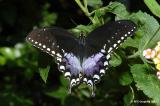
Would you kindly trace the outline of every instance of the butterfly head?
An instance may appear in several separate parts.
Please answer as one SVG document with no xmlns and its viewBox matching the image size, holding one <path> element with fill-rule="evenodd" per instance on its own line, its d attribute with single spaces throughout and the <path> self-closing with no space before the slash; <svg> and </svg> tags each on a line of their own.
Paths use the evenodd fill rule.
<svg viewBox="0 0 160 106">
<path fill-rule="evenodd" d="M 79 39 L 79 44 L 84 45 L 85 45 L 86 41 L 86 38 L 84 32 L 80 32 Z"/>
</svg>

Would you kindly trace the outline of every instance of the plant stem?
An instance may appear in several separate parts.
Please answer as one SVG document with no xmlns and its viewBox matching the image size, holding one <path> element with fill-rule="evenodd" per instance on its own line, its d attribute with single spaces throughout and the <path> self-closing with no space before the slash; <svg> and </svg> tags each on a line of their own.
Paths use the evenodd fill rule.
<svg viewBox="0 0 160 106">
<path fill-rule="evenodd" d="M 88 11 L 87 4 L 88 4 L 87 0 L 83 0 L 84 6 Z"/>
<path fill-rule="evenodd" d="M 84 3 L 82 4 L 80 0 L 75 0 L 75 1 L 84 13 L 91 21 L 94 25 L 96 23 L 92 17 L 91 16 L 88 10 L 87 5 L 87 0 L 83 0 Z M 84 5 L 83 6 L 83 4 L 84 4 Z"/>
<path fill-rule="evenodd" d="M 130 101 L 131 104 L 132 102 L 133 101 L 135 97 L 133 88 L 131 87 L 133 86 L 129 86 L 133 95 L 132 96 L 132 101 Z"/>
<path fill-rule="evenodd" d="M 139 56 L 139 51 L 135 52 L 134 54 L 127 57 L 129 59 L 134 58 Z"/>
</svg>

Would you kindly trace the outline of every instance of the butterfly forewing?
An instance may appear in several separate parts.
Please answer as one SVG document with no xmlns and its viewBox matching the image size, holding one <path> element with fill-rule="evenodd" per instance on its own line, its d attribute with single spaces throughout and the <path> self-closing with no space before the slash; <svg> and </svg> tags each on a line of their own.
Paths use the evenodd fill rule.
<svg viewBox="0 0 160 106">
<path fill-rule="evenodd" d="M 36 29 L 34 30 L 30 33 L 29 34 L 26 39 L 36 47 L 39 48 L 45 52 L 49 53 L 51 55 L 55 55 L 55 53 L 60 51 L 62 50 L 62 51 L 64 50 L 66 52 L 70 52 L 74 53 L 77 51 L 73 50 L 78 46 L 77 38 L 75 37 L 70 33 L 63 29 L 59 28 L 45 28 L 41 29 Z"/>
<path fill-rule="evenodd" d="M 67 53 L 72 53 L 76 54 L 76 50 L 74 49 L 78 48 L 75 46 L 78 46 L 77 38 L 75 37 L 70 33 L 63 29 L 59 28 L 43 28 L 41 29 L 35 29 L 31 32 L 29 34 L 26 39 L 29 42 L 36 47 L 49 54 L 54 57 L 57 61 L 58 66 L 59 70 L 64 72 L 66 68 L 64 63 L 63 60 L 65 56 L 63 56 Z"/>
<path fill-rule="evenodd" d="M 99 48 L 103 48 L 104 47 L 108 52 L 109 53 L 116 49 L 118 46 L 119 45 L 126 40 L 126 38 L 133 35 L 136 29 L 136 25 L 131 21 L 127 20 L 118 20 L 120 21 L 109 22 L 109 23 L 102 25 L 104 26 L 98 27 L 98 28 L 94 30 L 88 35 L 87 40 L 88 45 L 89 45 L 94 48 L 95 48 L 95 52 L 99 51 Z"/>
</svg>

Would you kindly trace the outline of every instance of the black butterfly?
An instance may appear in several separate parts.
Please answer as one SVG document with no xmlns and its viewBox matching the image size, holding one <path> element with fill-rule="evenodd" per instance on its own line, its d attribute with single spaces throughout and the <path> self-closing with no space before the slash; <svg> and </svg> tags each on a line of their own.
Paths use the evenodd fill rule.
<svg viewBox="0 0 160 106">
<path fill-rule="evenodd" d="M 71 33 L 63 29 L 59 28 L 48 28 L 36 29 L 31 32 L 26 38 L 31 44 L 45 52 L 46 52 L 55 58 L 57 62 L 59 70 L 64 73 L 64 76 L 69 79 L 70 83 L 69 87 L 69 91 L 71 94 L 71 89 L 72 87 L 80 84 L 83 82 L 90 86 L 92 89 L 92 95 L 94 95 L 94 87 L 95 83 L 99 82 L 102 75 L 103 76 L 104 75 L 106 70 L 108 69 L 109 61 L 111 54 L 126 38 L 133 35 L 136 29 L 136 25 L 132 22 L 128 20 L 118 20 L 120 21 L 116 21 L 108 23 L 94 30 L 93 30 L 86 38 L 82 32 L 79 37 L 79 38 L 76 37 Z"/>
</svg>

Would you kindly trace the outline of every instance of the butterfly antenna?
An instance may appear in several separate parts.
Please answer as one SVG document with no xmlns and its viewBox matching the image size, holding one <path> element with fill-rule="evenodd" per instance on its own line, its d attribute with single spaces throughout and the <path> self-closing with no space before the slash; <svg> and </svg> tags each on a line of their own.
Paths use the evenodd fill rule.
<svg viewBox="0 0 160 106">
<path fill-rule="evenodd" d="M 71 21 L 75 26 L 79 26 L 78 25 L 75 21 L 75 19 L 74 21 L 71 17 L 70 19 Z"/>
</svg>

